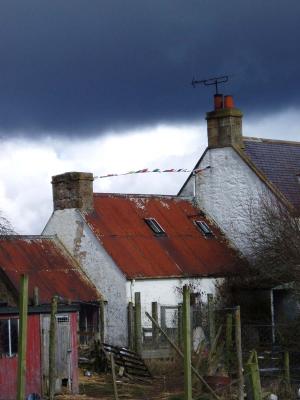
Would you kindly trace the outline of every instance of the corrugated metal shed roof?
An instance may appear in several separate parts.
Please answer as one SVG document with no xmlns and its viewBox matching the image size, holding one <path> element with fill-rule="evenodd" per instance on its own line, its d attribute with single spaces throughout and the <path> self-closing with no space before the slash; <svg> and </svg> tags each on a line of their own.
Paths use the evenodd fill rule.
<svg viewBox="0 0 300 400">
<path fill-rule="evenodd" d="M 0 236 L 0 268 L 18 293 L 20 274 L 27 274 L 29 278 L 29 296 L 33 297 L 33 289 L 35 286 L 39 288 L 39 298 L 41 304 L 49 303 L 54 295 L 58 295 L 66 300 L 77 301 L 97 301 L 102 296 L 84 274 L 77 263 L 67 252 L 57 239 L 52 237 L 38 236 Z"/>
<path fill-rule="evenodd" d="M 118 266 L 128 278 L 142 278 L 205 276 L 221 276 L 236 270 L 237 265 L 240 261 L 233 249 L 229 246 L 219 230 L 203 217 L 203 213 L 189 201 L 173 196 L 130 195 L 108 194 L 94 194 L 94 211 L 85 215 L 85 219 L 99 240 Z M 155 218 L 165 231 L 166 235 L 155 235 L 145 222 L 143 218 Z M 194 224 L 194 220 L 204 220 L 210 227 L 214 234 L 213 238 L 206 238 Z"/>
<path fill-rule="evenodd" d="M 293 142 L 267 139 L 249 138 L 244 138 L 245 152 L 250 159 L 277 188 L 294 207 L 300 212 L 300 184 L 297 176 L 300 174 L 300 142 Z"/>
</svg>

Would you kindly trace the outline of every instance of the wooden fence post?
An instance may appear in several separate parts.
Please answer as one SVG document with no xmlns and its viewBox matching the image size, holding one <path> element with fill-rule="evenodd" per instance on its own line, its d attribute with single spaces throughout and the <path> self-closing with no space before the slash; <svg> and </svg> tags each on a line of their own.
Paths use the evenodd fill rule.
<svg viewBox="0 0 300 400">
<path fill-rule="evenodd" d="M 129 302 L 128 305 L 128 346 L 130 350 L 134 351 L 135 349 L 134 329 L 134 307 L 132 302 Z"/>
<path fill-rule="evenodd" d="M 182 310 L 182 304 L 178 304 L 178 319 L 177 323 L 178 335 L 178 344 L 180 348 L 182 348 L 183 330 Z"/>
<path fill-rule="evenodd" d="M 57 325 L 56 321 L 57 307 L 57 298 L 58 297 L 54 296 L 51 303 L 51 314 L 50 321 L 49 344 L 49 399 L 52 400 L 54 399 L 56 382 L 56 337 Z"/>
<path fill-rule="evenodd" d="M 141 355 L 142 351 L 142 333 L 141 314 L 141 296 L 140 292 L 135 292 L 135 316 L 134 320 L 135 324 L 135 350 L 137 354 Z"/>
<path fill-rule="evenodd" d="M 151 315 L 147 312 L 146 311 L 146 316 L 156 325 L 158 329 L 161 333 L 166 339 L 171 346 L 182 359 L 184 359 L 184 355 L 181 350 L 170 338 L 163 329 L 159 326 L 157 322 L 152 319 Z M 211 394 L 215 400 L 221 400 L 214 390 L 210 387 L 203 377 L 201 376 L 196 368 L 191 365 L 191 369 L 192 371 L 195 375 L 202 383 Z"/>
<path fill-rule="evenodd" d="M 115 400 L 119 400 L 118 392 L 117 387 L 116 377 L 115 370 L 115 364 L 114 355 L 111 351 L 110 355 L 111 367 L 112 376 L 113 380 L 113 384 L 114 396 Z"/>
<path fill-rule="evenodd" d="M 183 330 L 184 352 L 184 400 L 192 400 L 192 387 L 191 366 L 191 325 L 190 318 L 191 320 L 190 309 L 190 293 L 189 288 L 185 285 L 183 288 Z"/>
<path fill-rule="evenodd" d="M 233 323 L 232 325 L 233 320 L 232 315 L 231 313 L 228 313 L 226 317 L 226 361 L 228 373 L 230 368 L 232 359 L 232 331 Z"/>
<path fill-rule="evenodd" d="M 27 335 L 27 327 L 28 305 L 28 276 L 22 274 L 20 284 L 19 309 L 19 328 L 18 351 L 18 365 L 17 388 L 17 400 L 24 400 L 25 398 L 26 369 L 26 357 Z"/>
<path fill-rule="evenodd" d="M 104 343 L 105 339 L 105 302 L 102 300 L 100 300 L 99 307 L 99 330 L 100 342 L 103 343 Z"/>
<path fill-rule="evenodd" d="M 33 299 L 34 306 L 38 306 L 39 304 L 39 289 L 36 285 L 34 288 Z"/>
<path fill-rule="evenodd" d="M 243 368 L 242 351 L 241 330 L 240 305 L 239 307 L 238 305 L 235 310 L 235 339 L 237 358 L 237 366 L 238 372 L 237 370 L 238 384 L 238 400 L 244 400 L 244 383 Z"/>
<path fill-rule="evenodd" d="M 258 360 L 256 351 L 252 351 L 249 359 L 247 363 L 246 364 L 245 370 L 246 372 L 248 385 L 247 386 L 247 399 L 252 400 L 262 400 L 262 392 L 260 378 Z"/>
<path fill-rule="evenodd" d="M 213 343 L 216 335 L 215 324 L 214 306 L 213 301 L 213 296 L 212 294 L 208 294 L 207 297 L 208 311 L 208 315 L 209 333 L 209 339 L 210 345 L 211 347 Z"/>
<path fill-rule="evenodd" d="M 155 324 L 153 322 L 152 325 L 152 342 L 156 349 L 158 346 L 159 333 Z M 156 302 L 152 302 L 152 317 L 157 323 L 158 321 L 158 303 Z"/>
<path fill-rule="evenodd" d="M 284 353 L 284 377 L 287 389 L 288 392 L 291 393 L 291 388 L 290 371 L 290 366 L 289 353 L 290 352 L 286 351 Z"/>
</svg>

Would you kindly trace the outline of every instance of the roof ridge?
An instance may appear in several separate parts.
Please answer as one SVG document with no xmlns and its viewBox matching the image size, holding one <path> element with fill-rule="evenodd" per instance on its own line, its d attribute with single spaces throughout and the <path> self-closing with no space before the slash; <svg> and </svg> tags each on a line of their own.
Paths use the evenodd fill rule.
<svg viewBox="0 0 300 400">
<path fill-rule="evenodd" d="M 0 235 L 0 240 L 3 239 L 12 239 L 10 240 L 17 239 L 23 240 L 25 239 L 30 240 L 39 239 L 52 240 L 56 238 L 56 235 L 35 235 L 29 234 L 31 235 L 25 235 L 14 234 L 10 235 Z"/>
<path fill-rule="evenodd" d="M 94 191 L 93 196 L 98 197 L 104 197 L 108 196 L 113 197 L 140 197 L 138 198 L 146 197 L 151 198 L 155 197 L 160 198 L 175 198 L 179 197 L 175 194 L 176 195 L 168 194 L 150 194 L 130 193 L 102 193 L 104 192 L 96 193 Z"/>
<path fill-rule="evenodd" d="M 300 142 L 296 141 L 292 141 L 279 139 L 261 138 L 257 137 L 243 136 L 243 140 L 248 141 L 256 142 L 261 143 L 259 142 L 266 143 L 279 143 L 291 145 L 295 145 L 300 146 Z"/>
</svg>

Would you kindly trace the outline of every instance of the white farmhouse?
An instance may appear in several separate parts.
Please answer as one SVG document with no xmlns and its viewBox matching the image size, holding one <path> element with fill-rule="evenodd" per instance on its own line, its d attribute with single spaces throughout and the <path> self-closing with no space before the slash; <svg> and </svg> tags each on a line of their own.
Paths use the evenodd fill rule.
<svg viewBox="0 0 300 400">
<path fill-rule="evenodd" d="M 52 177 L 53 188 L 54 211 L 44 230 L 43 234 L 56 234 L 70 252 L 80 263 L 92 281 L 101 292 L 107 301 L 106 317 L 107 321 L 106 340 L 112 344 L 127 345 L 127 306 L 129 301 L 134 301 L 134 292 L 141 292 L 142 310 L 151 310 L 151 302 L 158 302 L 166 314 L 168 307 L 177 306 L 182 297 L 179 289 L 186 283 L 194 282 L 202 295 L 215 292 L 215 286 L 219 279 L 235 271 L 240 263 L 240 259 L 221 232 L 190 199 L 173 196 L 114 194 L 93 193 L 93 175 L 89 173 L 72 172 Z M 167 317 L 161 313 L 161 321 Z"/>
<path fill-rule="evenodd" d="M 258 210 L 263 194 L 280 201 L 284 205 L 295 215 L 300 215 L 300 142 L 294 142 L 248 137 L 242 137 L 242 112 L 234 107 L 232 97 L 219 94 L 215 97 L 215 110 L 206 113 L 208 141 L 208 146 L 196 165 L 195 169 L 203 170 L 202 174 L 190 175 L 179 192 L 179 196 L 189 196 L 196 199 L 197 204 L 211 218 L 215 221 L 225 234 L 244 255 L 249 256 L 249 246 L 247 234 L 251 229 L 251 220 L 249 212 L 249 206 Z"/>
<path fill-rule="evenodd" d="M 250 240 L 261 220 L 264 203 L 276 207 L 279 203 L 293 216 L 300 217 L 300 142 L 296 142 L 248 137 L 242 136 L 242 112 L 233 106 L 233 97 L 216 94 L 214 111 L 206 113 L 208 142 L 208 146 L 197 163 L 194 170 L 203 172 L 190 175 L 177 195 L 194 198 L 198 206 L 220 227 L 227 237 L 244 256 L 250 260 L 253 255 L 253 249 Z M 269 322 L 272 326 L 272 343 L 275 339 L 275 323 L 280 323 L 292 320 L 299 314 L 299 303 L 295 302 L 293 291 L 289 291 L 293 284 L 286 284 L 272 288 L 270 283 L 264 282 L 265 288 L 260 287 L 240 292 L 240 298 L 236 300 L 242 307 L 242 314 L 253 309 L 257 324 L 259 319 L 265 324 Z M 259 309 L 261 316 L 257 317 Z"/>
</svg>

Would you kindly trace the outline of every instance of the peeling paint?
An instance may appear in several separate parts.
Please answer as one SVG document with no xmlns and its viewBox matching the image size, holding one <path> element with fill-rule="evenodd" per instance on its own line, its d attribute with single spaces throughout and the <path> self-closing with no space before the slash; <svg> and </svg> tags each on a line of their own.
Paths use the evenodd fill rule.
<svg viewBox="0 0 300 400">
<path fill-rule="evenodd" d="M 79 262 L 81 264 L 82 264 L 86 256 L 86 252 L 81 250 L 81 242 L 84 235 L 84 222 L 82 221 L 77 220 L 76 223 L 77 226 L 76 233 L 74 240 L 74 248 L 73 253 L 75 257 Z"/>
<path fill-rule="evenodd" d="M 74 244 L 76 240 L 76 245 L 77 255 L 85 252 L 85 256 L 81 258 L 81 265 L 89 278 L 101 293 L 107 302 L 105 313 L 106 324 L 105 335 L 105 340 L 111 344 L 127 346 L 127 314 L 126 291 L 126 279 L 119 269 L 85 222 L 80 212 L 74 209 L 67 209 L 63 210 L 58 210 L 54 212 L 43 232 L 45 234 L 56 234 L 70 252 L 74 255 Z"/>
</svg>

